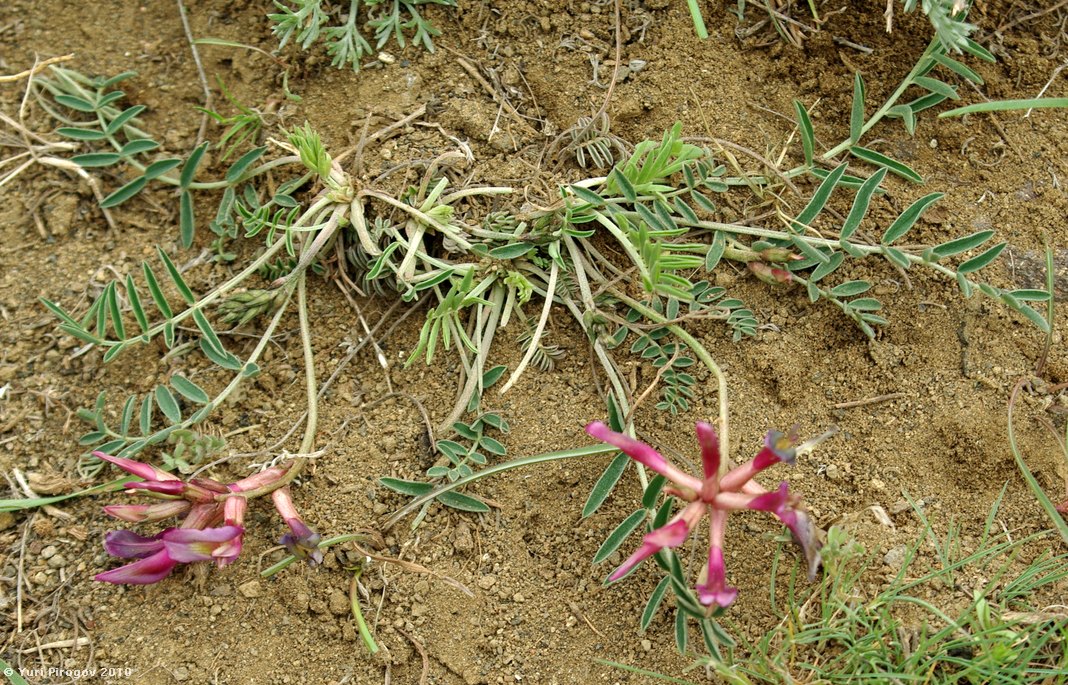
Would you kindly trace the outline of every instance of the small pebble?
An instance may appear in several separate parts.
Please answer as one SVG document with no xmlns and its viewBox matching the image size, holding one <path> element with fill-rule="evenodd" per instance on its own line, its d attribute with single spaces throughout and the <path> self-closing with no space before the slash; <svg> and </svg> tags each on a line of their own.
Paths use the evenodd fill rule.
<svg viewBox="0 0 1068 685">
<path fill-rule="evenodd" d="M 480 588 L 488 590 L 494 586 L 497 580 L 495 576 L 491 574 L 480 577 L 477 583 Z"/>
<path fill-rule="evenodd" d="M 884 556 L 883 560 L 885 564 L 895 571 L 901 569 L 904 564 L 907 553 L 907 545 L 899 545 L 890 549 Z"/>
<path fill-rule="evenodd" d="M 258 580 L 252 580 L 238 586 L 238 590 L 241 595 L 247 598 L 257 598 L 263 595 L 262 587 Z"/>
</svg>

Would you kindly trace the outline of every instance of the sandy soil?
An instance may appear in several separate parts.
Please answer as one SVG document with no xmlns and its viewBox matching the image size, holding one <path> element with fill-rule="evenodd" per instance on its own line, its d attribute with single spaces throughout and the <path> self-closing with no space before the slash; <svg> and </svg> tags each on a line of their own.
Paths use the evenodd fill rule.
<svg viewBox="0 0 1068 685">
<path fill-rule="evenodd" d="M 658 578 L 649 567 L 610 589 L 601 586 L 609 567 L 589 564 L 602 539 L 637 504 L 638 483 L 628 478 L 594 517 L 582 520 L 580 510 L 606 459 L 548 465 L 482 482 L 472 491 L 496 504 L 491 514 L 475 516 L 434 506 L 419 528 L 383 531 L 386 551 L 471 587 L 471 598 L 434 578 L 382 564 L 365 572 L 365 610 L 384 651 L 372 659 L 362 650 L 348 606 L 347 552 L 332 552 L 318 570 L 294 566 L 267 582 L 256 573 L 276 558 L 279 525 L 265 502 L 253 505 L 242 560 L 220 571 L 197 567 L 154 586 L 127 589 L 93 582 L 92 575 L 113 566 L 99 543 L 112 524 L 98 509 L 118 494 L 0 518 L 0 620 L 4 660 L 29 668 L 130 668 L 94 683 L 417 683 L 495 683 L 610 683 L 643 681 L 595 661 L 608 658 L 679 676 L 691 660 L 675 652 L 670 607 L 640 634 L 638 616 Z M 886 305 L 892 325 L 870 342 L 831 306 L 809 305 L 802 290 L 775 290 L 729 267 L 715 277 L 767 322 L 756 339 L 735 344 L 715 321 L 694 328 L 730 376 L 734 441 L 740 451 L 755 450 L 767 428 L 797 425 L 808 436 L 836 423 L 843 431 L 787 475 L 823 527 L 841 525 L 879 555 L 915 539 L 921 525 L 903 499 L 922 500 L 936 531 L 956 521 L 972 545 L 1003 485 L 1008 489 L 996 524 L 1021 536 L 1048 525 L 1018 474 L 1006 438 L 1006 398 L 1018 378 L 1032 373 L 1044 337 L 1027 322 L 984 299 L 962 299 L 954 283 L 913 269 L 906 280 L 882 261 L 844 266 L 840 277 L 869 279 Z M 364 157 L 371 169 L 445 149 L 445 133 L 469 141 L 476 160 L 469 173 L 476 183 L 521 182 L 551 136 L 598 108 L 605 92 L 591 82 L 591 60 L 612 60 L 612 5 L 521 0 L 493 3 L 462 0 L 459 10 L 428 10 L 443 33 L 433 54 L 409 48 L 391 66 L 354 73 L 332 69 L 322 54 L 286 52 L 300 104 L 284 102 L 278 65 L 254 52 L 202 46 L 206 73 L 220 76 L 243 103 L 271 107 L 277 126 L 311 122 L 334 150 L 354 143 L 370 115 L 379 127 L 431 102 L 435 128 L 411 127 Z M 71 411 L 91 404 L 97 393 L 144 392 L 179 367 L 209 388 L 222 382 L 197 362 L 142 349 L 108 365 L 59 332 L 38 296 L 83 309 L 107 279 L 132 270 L 158 243 L 188 262 L 207 244 L 205 230 L 190 252 L 177 248 L 177 198 L 158 189 L 114 212 L 122 228 L 109 231 L 87 187 L 61 172 L 34 169 L 0 192 L 0 471 L 32 473 L 58 493 L 77 488 L 80 423 Z M 623 60 L 647 63 L 619 85 L 610 108 L 614 132 L 631 142 L 655 136 L 680 119 L 689 135 L 714 135 L 774 156 L 792 133 L 792 99 L 814 104 L 816 133 L 826 143 L 846 136 L 854 69 L 863 72 L 872 102 L 888 95 L 924 48 L 929 33 L 922 19 L 898 16 L 898 32 L 885 35 L 881 8 L 850 2 L 800 49 L 761 32 L 739 40 L 737 18 L 720 3 L 705 4 L 711 39 L 696 39 L 684 3 L 649 0 L 626 10 Z M 923 115 L 913 138 L 894 122 L 880 126 L 876 146 L 922 172 L 926 187 L 895 181 L 874 215 L 881 225 L 926 191 L 949 193 L 915 228 L 912 240 L 932 244 L 990 226 L 1014 246 L 987 276 L 998 286 L 1035 286 L 1043 278 L 1034 258 L 1046 235 L 1059 250 L 1067 246 L 1068 113 L 1045 111 L 943 120 Z M 444 362 L 402 368 L 417 339 L 421 316 L 414 316 L 381 343 L 391 363 L 387 376 L 368 350 L 347 367 L 322 404 L 321 442 L 329 447 L 296 491 L 298 505 L 324 534 L 374 529 L 405 500 L 377 484 L 379 476 L 418 478 L 433 461 L 421 417 L 413 403 L 398 397 L 364 409 L 391 389 L 417 397 L 437 421 L 444 417 L 455 393 L 456 371 Z M 75 52 L 74 67 L 92 75 L 138 70 L 127 89 L 129 101 L 150 107 L 144 121 L 179 155 L 194 146 L 202 93 L 174 3 L 14 1 L 0 5 L 0 74 L 20 71 L 41 57 Z M 550 340 L 568 352 L 551 373 L 529 371 L 513 391 L 484 399 L 512 425 L 504 441 L 514 457 L 588 443 L 581 426 L 603 416 L 581 331 L 563 319 L 551 323 Z M 1028 13 L 1011 2 L 990 2 L 975 10 L 981 42 L 1002 57 L 998 64 L 969 63 L 983 75 L 987 99 L 1033 97 L 1063 61 L 1063 10 L 998 30 Z M 266 373 L 208 423 L 210 432 L 229 435 L 233 453 L 253 453 L 275 444 L 305 408 L 295 316 L 265 358 Z M 768 602 L 768 563 L 777 527 L 751 516 L 729 531 L 728 569 L 742 595 L 729 613 L 739 632 L 753 637 L 775 624 Z M 1032 469 L 1053 499 L 1063 498 L 1065 463 L 1038 419 L 1063 423 L 1065 400 L 1038 390 L 1022 397 L 1018 432 Z M 332 285 L 316 279 L 311 299 L 318 373 L 327 377 L 361 334 L 350 306 Z M 264 2 L 189 2 L 193 33 L 273 48 Z M 637 417 L 640 434 L 670 454 L 695 455 L 690 425 L 715 413 L 715 388 L 701 377 L 693 414 L 676 419 L 647 407 Z M 500 107 L 461 64 L 462 59 L 483 69 L 529 123 L 500 116 Z M 1044 378 L 1051 384 L 1068 382 L 1068 354 L 1057 330 Z M 191 286 L 202 288 L 226 275 L 224 266 L 205 265 L 189 271 Z M 969 579 L 928 599 L 948 607 L 970 598 Z M 513 335 L 504 335 L 495 361 L 514 366 L 521 355 Z M 392 302 L 375 298 L 360 304 L 369 321 L 376 322 Z M 243 457 L 217 470 L 220 477 L 237 476 L 259 457 Z M 655 372 L 633 360 L 624 369 L 647 384 Z M 22 93 L 11 85 L 3 91 L 4 112 L 12 112 Z M 725 221 L 751 211 L 741 199 L 723 208 Z M 39 645 L 84 637 L 87 645 L 38 650 Z M 875 565 L 869 583 L 878 587 L 892 567 Z M 892 399 L 852 408 L 835 405 L 884 395 Z M 870 55 L 836 42 L 838 37 L 873 48 Z M 875 504 L 891 513 L 892 527 L 872 515 Z M 45 676 L 30 683 L 66 682 L 70 678 Z M 1064 94 L 1060 78 L 1047 94 Z"/>
</svg>

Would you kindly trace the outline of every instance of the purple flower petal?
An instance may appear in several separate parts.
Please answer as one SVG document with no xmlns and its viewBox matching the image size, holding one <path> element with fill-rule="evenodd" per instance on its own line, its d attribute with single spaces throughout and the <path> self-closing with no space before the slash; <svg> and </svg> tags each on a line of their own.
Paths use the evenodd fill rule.
<svg viewBox="0 0 1068 685">
<path fill-rule="evenodd" d="M 100 451 L 94 451 L 93 454 L 103 460 L 114 464 L 124 470 L 147 481 L 177 481 L 179 477 L 145 463 L 120 457 L 112 456 Z"/>
<path fill-rule="evenodd" d="M 792 532 L 795 542 L 801 547 L 808 566 L 808 578 L 810 582 L 814 581 L 822 563 L 821 550 L 822 546 L 819 529 L 812 521 L 807 512 L 801 509 L 794 509 L 794 522 L 791 524 L 784 521 Z"/>
<path fill-rule="evenodd" d="M 177 496 L 183 494 L 186 486 L 183 482 L 176 480 L 161 481 L 145 480 L 147 481 L 125 483 L 124 488 L 133 490 L 138 489 L 164 494 Z"/>
<path fill-rule="evenodd" d="M 232 545 L 226 544 L 243 535 L 243 528 L 236 526 L 223 526 L 201 530 L 185 528 L 174 528 L 164 531 L 161 536 L 166 549 L 172 559 L 181 563 L 212 560 L 219 558 L 229 558 L 234 554 Z"/>
<path fill-rule="evenodd" d="M 651 532 L 644 537 L 642 545 L 609 576 L 609 582 L 614 582 L 627 574 L 640 563 L 665 547 L 672 548 L 677 546 L 684 542 L 689 532 L 689 528 L 685 520 L 677 519 Z"/>
<path fill-rule="evenodd" d="M 188 511 L 191 506 L 189 502 L 184 500 L 175 500 L 149 505 L 107 505 L 102 509 L 109 515 L 122 520 L 134 523 L 158 521 L 180 515 Z"/>
<path fill-rule="evenodd" d="M 146 537 L 125 529 L 106 532 L 104 547 L 109 554 L 113 557 L 142 559 L 150 556 L 162 550 L 164 545 L 159 536 Z"/>
<path fill-rule="evenodd" d="M 733 469 L 724 476 L 720 483 L 720 490 L 725 491 L 736 491 L 743 488 L 757 473 L 778 463 L 783 462 L 793 465 L 796 455 L 796 450 L 793 446 L 796 442 L 796 435 L 792 433 L 788 435 L 772 430 L 766 434 L 763 448 L 753 459 Z"/>
<path fill-rule="evenodd" d="M 117 584 L 149 584 L 157 582 L 168 576 L 178 563 L 170 558 L 167 551 L 163 549 L 150 556 L 127 565 L 96 575 L 95 580 Z"/>
<path fill-rule="evenodd" d="M 714 429 L 710 424 L 699 421 L 696 425 L 696 434 L 700 446 L 704 473 L 706 480 L 715 478 L 718 473 L 721 459 L 720 455 L 718 437 Z"/>
<path fill-rule="evenodd" d="M 273 467 L 234 482 L 228 486 L 231 491 L 236 492 L 240 492 L 252 490 L 267 486 L 276 481 L 287 473 L 289 465 Z"/>
<path fill-rule="evenodd" d="M 773 514 L 790 529 L 795 542 L 801 547 L 807 561 L 809 581 L 813 581 L 821 564 L 820 550 L 822 546 L 819 531 L 807 513 L 796 501 L 792 503 L 787 484 L 783 481 L 777 491 L 773 491 L 754 497 L 748 507 L 755 510 L 767 511 Z"/>
<path fill-rule="evenodd" d="M 222 522 L 223 503 L 216 503 L 198 503 L 191 506 L 188 514 L 179 527 L 185 529 L 195 529 L 200 530 L 214 527 Z"/>
<path fill-rule="evenodd" d="M 309 527 L 299 518 L 294 517 L 285 521 L 292 531 L 282 536 L 279 543 L 285 546 L 290 553 L 299 558 L 305 560 L 312 566 L 322 563 L 324 556 L 319 544 L 321 535 Z"/>
<path fill-rule="evenodd" d="M 233 525 L 242 526 L 248 503 L 246 498 L 242 496 L 231 496 L 224 501 L 223 512 L 226 525 Z"/>
<path fill-rule="evenodd" d="M 588 424 L 585 431 L 593 437 L 616 447 L 633 459 L 679 486 L 696 492 L 701 490 L 702 482 L 696 478 L 688 475 L 676 468 L 654 449 L 650 446 L 626 435 L 613 431 L 600 421 Z"/>
<path fill-rule="evenodd" d="M 714 546 L 710 548 L 706 583 L 697 585 L 698 600 L 705 606 L 712 606 L 727 607 L 736 599 L 738 592 L 737 588 L 731 587 L 726 584 L 725 564 L 721 547 Z"/>
<path fill-rule="evenodd" d="M 754 458 L 754 467 L 759 471 L 778 463 L 783 462 L 793 465 L 796 457 L 794 446 L 797 442 L 795 434 L 787 435 L 777 430 L 770 430 L 765 436 L 764 447 Z"/>
<path fill-rule="evenodd" d="M 781 482 L 778 490 L 770 491 L 754 497 L 749 501 L 748 508 L 754 510 L 770 512 L 781 518 L 787 505 L 789 497 L 788 486 L 787 482 Z"/>
</svg>

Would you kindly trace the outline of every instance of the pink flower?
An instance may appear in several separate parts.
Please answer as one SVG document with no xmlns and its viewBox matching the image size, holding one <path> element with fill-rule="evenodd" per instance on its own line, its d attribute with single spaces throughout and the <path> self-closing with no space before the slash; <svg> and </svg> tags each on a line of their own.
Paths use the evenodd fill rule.
<svg viewBox="0 0 1068 685">
<path fill-rule="evenodd" d="M 179 563 L 215 560 L 222 564 L 232 562 L 240 550 L 239 541 L 235 550 L 233 542 L 239 539 L 243 532 L 241 527 L 228 525 L 209 529 L 170 528 L 155 536 L 147 537 L 126 530 L 110 531 L 105 538 L 105 548 L 110 555 L 122 558 L 139 559 L 133 563 L 96 575 L 95 580 L 117 584 L 149 584 L 157 582 L 168 576 Z"/>
<path fill-rule="evenodd" d="M 134 523 L 159 521 L 176 516 L 184 516 L 181 525 L 149 538 L 126 530 L 110 531 L 105 537 L 105 549 L 113 556 L 138 560 L 96 576 L 99 581 L 124 584 L 150 584 L 166 578 L 178 564 L 213 560 L 221 567 L 236 560 L 242 549 L 245 516 L 249 491 L 269 488 L 289 473 L 285 467 L 274 467 L 227 485 L 211 479 L 199 478 L 183 481 L 174 475 L 145 463 L 97 452 L 97 456 L 142 479 L 125 485 L 128 490 L 142 492 L 161 501 L 153 504 L 110 505 L 103 508 L 110 516 Z M 300 551 L 312 561 L 322 561 L 322 552 L 318 549 L 319 536 L 303 524 L 289 500 L 287 522 L 293 532 L 287 545 Z"/>
<path fill-rule="evenodd" d="M 290 533 L 283 535 L 279 542 L 286 547 L 289 552 L 299 558 L 304 559 L 312 566 L 322 563 L 324 556 L 319 546 L 321 539 L 319 534 L 304 523 L 294 505 L 288 486 L 272 491 L 272 498 L 276 508 L 290 529 Z"/>
<path fill-rule="evenodd" d="M 796 455 L 796 436 L 770 430 L 765 437 L 764 447 L 753 459 L 719 477 L 720 456 L 718 439 L 711 425 L 700 421 L 695 427 L 701 451 L 704 478 L 700 479 L 682 472 L 651 447 L 630 437 L 613 431 L 601 422 L 593 422 L 585 429 L 592 436 L 617 447 L 630 457 L 668 479 L 671 485 L 664 490 L 688 504 L 666 524 L 645 535 L 642 545 L 608 577 L 613 582 L 626 575 L 642 561 L 666 548 L 673 548 L 681 545 L 707 512 L 710 523 L 710 542 L 708 560 L 697 585 L 698 600 L 705 606 L 729 606 L 737 596 L 737 589 L 727 586 L 723 549 L 727 515 L 733 510 L 748 509 L 768 511 L 788 526 L 806 556 L 810 580 L 814 579 L 820 563 L 818 530 L 800 504 L 799 498 L 790 494 L 784 482 L 777 491 L 768 492 L 752 480 L 757 473 L 780 462 L 792 464 Z"/>
</svg>

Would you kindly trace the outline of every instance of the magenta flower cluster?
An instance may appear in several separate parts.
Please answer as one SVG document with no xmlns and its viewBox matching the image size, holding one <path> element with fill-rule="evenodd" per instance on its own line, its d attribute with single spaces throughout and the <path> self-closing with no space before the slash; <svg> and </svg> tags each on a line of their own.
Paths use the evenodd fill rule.
<svg viewBox="0 0 1068 685">
<path fill-rule="evenodd" d="M 645 535 L 641 546 L 608 577 L 610 582 L 622 578 L 644 560 L 666 548 L 673 548 L 682 544 L 705 516 L 709 518 L 710 540 L 708 559 L 696 586 L 699 602 L 708 607 L 726 607 L 736 599 L 737 589 L 727 585 L 723 549 L 727 516 L 731 511 L 749 509 L 769 512 L 787 526 L 806 557 L 810 580 L 814 579 L 821 561 L 818 530 L 796 496 L 790 493 L 784 481 L 777 490 L 768 491 L 753 480 L 756 474 L 780 462 L 794 463 L 796 438 L 777 431 L 768 431 L 762 449 L 752 459 L 720 476 L 720 454 L 718 437 L 710 424 L 697 422 L 696 431 L 702 458 L 704 478 L 700 479 L 681 471 L 650 446 L 626 435 L 612 431 L 602 422 L 593 422 L 585 428 L 591 436 L 618 448 L 634 460 L 666 478 L 670 484 L 663 491 L 687 503 L 682 510 L 662 526 Z"/>
<path fill-rule="evenodd" d="M 97 456 L 144 480 L 125 484 L 125 489 L 142 491 L 159 501 L 154 504 L 105 505 L 104 511 L 113 517 L 132 523 L 156 522 L 185 515 L 180 525 L 152 536 L 145 536 L 123 529 L 108 532 L 105 537 L 105 549 L 112 556 L 135 561 L 95 576 L 96 580 L 118 584 L 152 584 L 165 578 L 180 564 L 214 560 L 220 568 L 235 561 L 241 551 L 244 532 L 243 524 L 249 493 L 280 484 L 271 493 L 275 506 L 291 530 L 281 541 L 292 553 L 313 563 L 322 562 L 322 552 L 318 549 L 319 535 L 305 524 L 297 513 L 288 488 L 280 480 L 288 474 L 285 467 L 274 467 L 233 483 L 223 484 L 212 479 L 198 478 L 184 481 L 172 474 L 142 462 L 95 452 Z"/>
</svg>

